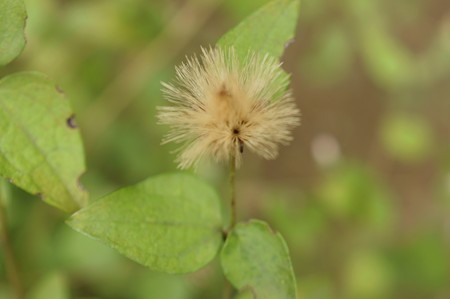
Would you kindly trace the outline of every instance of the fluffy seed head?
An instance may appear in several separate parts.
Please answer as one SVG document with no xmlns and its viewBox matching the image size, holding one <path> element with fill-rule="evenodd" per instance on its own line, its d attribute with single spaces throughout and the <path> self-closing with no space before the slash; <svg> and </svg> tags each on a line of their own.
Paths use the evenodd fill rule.
<svg viewBox="0 0 450 299">
<path fill-rule="evenodd" d="M 163 93 L 172 106 L 158 107 L 159 123 L 168 125 L 172 128 L 162 143 L 173 142 L 182 144 L 177 159 L 180 168 L 188 168 L 197 164 L 202 157 L 207 156 L 219 161 L 226 161 L 233 155 L 239 165 L 242 151 L 247 148 L 266 159 L 273 159 L 277 156 L 279 144 L 286 144 L 292 139 L 290 131 L 299 124 L 299 111 L 294 103 L 291 91 L 285 89 L 287 79 L 282 71 L 278 62 L 272 57 L 250 53 L 241 62 L 233 49 L 203 48 L 200 58 L 194 56 L 176 68 L 176 81 L 172 84 L 163 84 Z"/>
</svg>

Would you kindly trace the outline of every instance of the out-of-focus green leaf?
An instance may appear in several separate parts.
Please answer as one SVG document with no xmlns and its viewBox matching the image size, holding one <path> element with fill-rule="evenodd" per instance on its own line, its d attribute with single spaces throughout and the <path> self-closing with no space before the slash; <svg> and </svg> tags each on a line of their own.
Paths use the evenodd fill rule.
<svg viewBox="0 0 450 299">
<path fill-rule="evenodd" d="M 381 26 L 362 26 L 360 34 L 362 54 L 368 71 L 375 82 L 384 88 L 389 89 L 401 88 L 416 81 L 416 70 L 413 57 L 410 52 L 386 32 L 381 29 Z"/>
<path fill-rule="evenodd" d="M 295 32 L 299 10 L 299 0 L 275 0 L 267 4 L 247 18 L 233 29 L 224 35 L 218 42 L 218 46 L 226 48 L 234 47 L 240 57 L 243 58 L 251 51 L 256 51 L 262 53 L 267 53 L 272 56 L 277 58 L 282 55 L 287 44 L 293 39 Z"/>
<path fill-rule="evenodd" d="M 353 298 L 357 299 L 362 298 L 372 299 L 381 298 L 391 298 L 390 295 L 393 285 L 393 273 L 391 267 L 383 257 L 375 252 L 362 251 L 360 252 L 355 252 L 351 257 L 344 269 L 344 280 L 345 290 L 347 294 L 347 298 Z"/>
<path fill-rule="evenodd" d="M 249 290 L 259 299 L 296 299 L 296 283 L 287 246 L 284 240 L 280 234 L 275 232 L 263 221 L 253 220 L 247 223 L 239 223 L 235 227 L 229 234 L 223 247 L 221 254 L 221 263 L 225 275 L 235 288 L 239 290 Z"/>
<path fill-rule="evenodd" d="M 122 1 L 75 1 L 67 4 L 65 12 L 65 23 L 69 28 L 72 34 L 78 36 L 82 36 L 84 40 L 89 40 L 103 48 L 106 46 L 117 47 L 127 47 L 141 40 L 149 40 L 155 36 L 161 29 L 161 23 L 164 19 L 161 20 L 162 15 L 161 10 L 164 9 L 162 2 L 156 1 L 135 2 L 131 3 Z M 104 16 L 99 20 L 98 15 Z"/>
<path fill-rule="evenodd" d="M 22 0 L 1 0 L 0 3 L 0 66 L 6 65 L 18 56 L 22 51 L 26 43 L 24 31 L 27 16 L 25 6 Z"/>
<path fill-rule="evenodd" d="M 370 172 L 370 171 L 355 163 L 344 163 L 329 173 L 320 185 L 319 184 L 317 193 L 320 201 L 324 204 L 325 210 L 335 218 L 346 221 L 355 221 L 367 225 L 371 228 L 378 230 L 389 228 L 394 212 L 390 194 L 386 187 L 379 183 Z"/>
<path fill-rule="evenodd" d="M 46 277 L 32 290 L 30 294 L 27 298 L 30 299 L 46 299 L 50 298 L 55 299 L 69 299 L 69 295 L 65 279 L 61 274 L 56 273 L 50 275 Z"/>
<path fill-rule="evenodd" d="M 396 285 L 402 288 L 407 289 L 414 293 L 428 293 L 447 288 L 450 280 L 450 259 L 448 253 L 450 248 L 447 242 L 442 239 L 442 235 L 437 233 L 429 232 L 428 233 L 416 235 L 413 240 L 395 249 L 391 256 L 393 265 L 395 266 L 396 278 Z"/>
<path fill-rule="evenodd" d="M 321 16 L 327 13 L 327 1 L 325 0 L 316 0 L 314 1 L 306 1 L 302 2 L 301 7 L 302 5 L 301 14 L 301 22 L 304 24 L 308 24 L 315 21 L 320 19 Z"/>
<path fill-rule="evenodd" d="M 379 24 L 380 22 L 380 18 L 383 16 L 380 16 L 380 1 L 371 1 L 349 0 L 344 1 L 346 2 L 342 2 L 344 8 L 350 16 L 353 15 L 357 20 L 359 22 L 367 21 L 367 16 L 371 17 L 370 21 L 371 25 L 372 23 Z"/>
<path fill-rule="evenodd" d="M 213 259 L 222 243 L 222 229 L 221 206 L 219 198 L 215 191 L 208 185 L 194 176 L 182 173 L 176 173 L 156 176 L 148 179 L 136 185 L 122 189 L 111 194 L 72 215 L 68 222 L 75 230 L 102 241 L 128 257 L 154 270 L 170 273 L 184 273 L 194 271 L 204 266 Z"/>
<path fill-rule="evenodd" d="M 8 179 L 14 184 L 28 192 L 39 196 L 46 202 L 67 212 L 72 212 L 84 205 L 87 199 L 87 194 L 81 187 L 78 180 L 85 170 L 83 149 L 80 134 L 76 125 L 73 112 L 67 99 L 57 86 L 43 74 L 26 72 L 12 75 L 0 80 L 0 175 Z"/>
<path fill-rule="evenodd" d="M 328 299 L 334 299 L 335 297 L 336 291 L 333 287 L 332 281 L 329 277 L 321 275 L 315 275 L 298 277 L 299 282 L 298 285 L 299 292 L 298 299 L 309 299 L 313 298 Z"/>
<path fill-rule="evenodd" d="M 234 299 L 256 299 L 256 298 L 252 292 L 252 291 L 249 290 L 245 290 L 241 292 L 236 296 L 235 295 Z"/>
<path fill-rule="evenodd" d="M 11 294 L 9 283 L 8 285 L 5 281 L 5 283 L 0 284 L 0 298 L 14 298 L 12 297 L 15 295 Z"/>
<path fill-rule="evenodd" d="M 238 18 L 243 18 L 245 17 L 270 1 L 271 0 L 255 0 L 251 1 L 233 0 L 228 0 L 224 2 L 224 5 L 226 9 L 234 16 Z"/>
<path fill-rule="evenodd" d="M 385 118 L 382 123 L 380 129 L 380 134 L 381 142 L 386 151 L 395 159 L 405 162 L 419 162 L 427 157 L 433 146 L 433 141 L 432 130 L 427 122 L 418 116 L 409 115 L 401 113 L 402 114 L 393 114 Z"/>
<path fill-rule="evenodd" d="M 191 283 L 182 276 L 171 275 L 146 271 L 148 273 L 138 280 L 133 282 L 133 286 L 131 288 L 136 295 L 132 298 L 150 298 L 173 299 L 186 299 L 193 298 L 193 289 Z M 131 294 L 129 294 L 130 298 Z"/>
<path fill-rule="evenodd" d="M 302 59 L 301 64 L 299 65 L 305 79 L 319 86 L 327 85 L 335 83 L 344 78 L 348 73 L 350 69 L 352 60 L 352 52 L 350 39 L 344 30 L 344 28 L 338 24 L 333 24 L 321 34 L 316 37 L 314 44 L 310 46 L 310 51 L 305 59 Z"/>
<path fill-rule="evenodd" d="M 54 241 L 50 243 L 46 253 L 47 260 L 57 260 L 60 267 L 75 275 L 82 275 L 86 281 L 111 280 L 124 280 L 124 275 L 119 271 L 127 260 L 118 255 L 116 251 L 103 244 L 76 232 L 66 225 L 62 225 L 59 230 L 55 232 L 50 232 Z"/>
<path fill-rule="evenodd" d="M 299 192 L 291 193 L 286 191 L 287 187 L 283 186 L 283 189 L 266 192 L 267 199 L 263 209 L 267 219 L 271 221 L 269 222 L 280 231 L 288 243 L 291 250 L 298 253 L 292 257 L 294 262 L 301 262 L 308 259 L 317 254 L 317 247 L 323 233 L 327 231 L 326 214 L 317 203 L 318 202 L 303 198 L 304 195 Z"/>
</svg>

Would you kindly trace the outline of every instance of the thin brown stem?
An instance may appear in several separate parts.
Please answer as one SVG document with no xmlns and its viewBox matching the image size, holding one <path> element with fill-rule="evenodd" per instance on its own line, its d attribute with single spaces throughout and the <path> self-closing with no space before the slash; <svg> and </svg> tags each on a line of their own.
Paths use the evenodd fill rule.
<svg viewBox="0 0 450 299">
<path fill-rule="evenodd" d="M 5 195 L 6 191 L 3 189 L 7 187 L 5 182 L 0 182 L 0 224 L 1 228 L 0 235 L 0 241 L 2 249 L 4 254 L 4 258 L 7 275 L 13 290 L 15 294 L 15 298 L 20 299 L 25 299 L 24 292 L 20 278 L 17 264 L 12 247 L 8 229 L 7 218 L 4 200 L 3 196 Z"/>
</svg>

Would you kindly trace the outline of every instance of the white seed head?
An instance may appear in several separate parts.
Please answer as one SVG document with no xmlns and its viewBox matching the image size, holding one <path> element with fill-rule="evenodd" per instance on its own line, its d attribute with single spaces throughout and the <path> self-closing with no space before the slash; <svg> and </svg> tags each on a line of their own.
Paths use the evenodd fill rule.
<svg viewBox="0 0 450 299">
<path fill-rule="evenodd" d="M 277 156 L 279 144 L 286 144 L 292 139 L 290 131 L 300 123 L 300 113 L 294 102 L 291 91 L 285 89 L 287 79 L 281 69 L 280 64 L 272 57 L 249 53 L 244 61 L 239 61 L 238 57 L 233 49 L 210 48 L 202 50 L 200 58 L 194 56 L 176 68 L 176 81 L 172 84 L 163 83 L 163 93 L 172 106 L 158 107 L 159 123 L 168 125 L 172 128 L 162 143 L 174 142 L 182 144 L 177 159 L 180 168 L 187 168 L 197 165 L 201 157 L 211 157 L 217 161 L 226 161 L 233 155 L 239 165 L 242 151 L 244 147 L 267 159 L 273 159 Z"/>
</svg>

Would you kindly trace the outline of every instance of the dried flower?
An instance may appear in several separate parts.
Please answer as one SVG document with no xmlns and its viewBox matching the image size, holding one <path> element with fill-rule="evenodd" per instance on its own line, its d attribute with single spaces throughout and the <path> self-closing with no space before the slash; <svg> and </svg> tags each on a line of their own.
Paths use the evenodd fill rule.
<svg viewBox="0 0 450 299">
<path fill-rule="evenodd" d="M 262 56 L 252 52 L 243 61 L 239 61 L 238 57 L 233 49 L 203 49 L 200 59 L 193 57 L 175 69 L 177 74 L 175 85 L 162 83 L 165 96 L 172 106 L 160 107 L 158 116 L 160 123 L 169 125 L 171 130 L 162 143 L 173 142 L 182 143 L 177 160 L 180 168 L 188 168 L 197 164 L 202 157 L 209 156 L 218 161 L 225 161 L 234 156 L 238 165 L 244 147 L 267 159 L 274 159 L 278 153 L 278 144 L 287 144 L 292 138 L 290 134 L 291 129 L 299 124 L 299 111 L 294 103 L 291 91 L 285 89 L 287 79 L 283 74 L 279 63 L 268 55 Z"/>
</svg>

